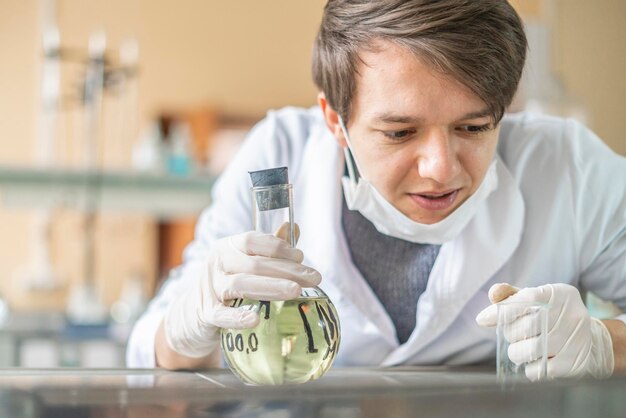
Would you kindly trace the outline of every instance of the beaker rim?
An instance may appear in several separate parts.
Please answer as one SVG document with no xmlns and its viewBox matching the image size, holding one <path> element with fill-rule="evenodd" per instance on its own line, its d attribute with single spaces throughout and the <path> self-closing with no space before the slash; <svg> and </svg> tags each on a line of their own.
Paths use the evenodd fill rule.
<svg viewBox="0 0 626 418">
<path fill-rule="evenodd" d="M 249 189 L 252 191 L 260 191 L 272 189 L 289 189 L 293 188 L 291 183 L 286 183 L 288 184 L 281 184 L 265 186 L 254 186 Z"/>
</svg>

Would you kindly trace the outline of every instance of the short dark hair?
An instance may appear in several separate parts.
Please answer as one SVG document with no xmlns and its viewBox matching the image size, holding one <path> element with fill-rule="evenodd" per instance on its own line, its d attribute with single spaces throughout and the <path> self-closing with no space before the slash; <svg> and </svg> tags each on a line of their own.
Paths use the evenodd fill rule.
<svg viewBox="0 0 626 418">
<path fill-rule="evenodd" d="M 356 78 L 360 51 L 373 47 L 375 40 L 387 40 L 407 48 L 438 71 L 452 77 L 464 85 L 486 103 L 495 121 L 499 122 L 514 96 L 523 70 L 526 55 L 527 43 L 521 19 L 511 5 L 505 0 L 329 0 L 325 7 L 323 17 L 314 45 L 312 64 L 313 79 L 319 89 L 324 93 L 329 104 L 347 122 L 356 88 Z"/>
</svg>

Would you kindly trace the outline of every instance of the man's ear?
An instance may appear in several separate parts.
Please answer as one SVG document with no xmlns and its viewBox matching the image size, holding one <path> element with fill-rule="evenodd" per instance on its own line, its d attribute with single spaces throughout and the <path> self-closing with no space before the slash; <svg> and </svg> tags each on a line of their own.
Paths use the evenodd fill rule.
<svg viewBox="0 0 626 418">
<path fill-rule="evenodd" d="M 328 103 L 323 92 L 318 93 L 318 103 L 324 115 L 324 118 L 327 126 L 335 138 L 340 147 L 347 147 L 348 145 L 342 129 L 339 122 L 339 115 Z"/>
</svg>

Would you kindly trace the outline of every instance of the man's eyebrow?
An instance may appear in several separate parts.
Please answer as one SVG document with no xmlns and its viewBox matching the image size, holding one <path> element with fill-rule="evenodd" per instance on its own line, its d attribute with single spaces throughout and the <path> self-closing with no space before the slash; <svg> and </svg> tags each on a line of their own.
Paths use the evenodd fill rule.
<svg viewBox="0 0 626 418">
<path fill-rule="evenodd" d="M 463 120 L 476 119 L 485 117 L 489 116 L 493 116 L 491 111 L 488 109 L 484 109 L 476 112 L 471 112 L 462 116 L 459 120 Z"/>
<path fill-rule="evenodd" d="M 390 113 L 382 113 L 373 115 L 373 120 L 378 122 L 389 123 L 413 123 L 420 122 L 423 120 L 422 118 L 409 116 Z"/>
<path fill-rule="evenodd" d="M 399 114 L 387 113 L 381 113 L 373 115 L 373 120 L 377 122 L 388 123 L 392 123 L 413 124 L 422 122 L 423 118 Z M 478 111 L 468 113 L 457 119 L 460 120 L 464 120 L 477 119 L 485 117 L 489 117 L 493 116 L 491 111 L 488 109 L 483 109 Z"/>
</svg>

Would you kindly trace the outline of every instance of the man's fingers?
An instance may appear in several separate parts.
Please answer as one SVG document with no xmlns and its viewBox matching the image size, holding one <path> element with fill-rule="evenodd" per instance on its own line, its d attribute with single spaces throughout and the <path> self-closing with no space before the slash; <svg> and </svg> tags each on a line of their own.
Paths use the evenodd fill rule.
<svg viewBox="0 0 626 418">
<path fill-rule="evenodd" d="M 546 303 L 550 300 L 552 293 L 552 289 L 551 285 L 519 289 L 506 283 L 499 283 L 492 286 L 489 291 L 489 297 L 493 304 L 489 306 L 479 313 L 476 318 L 478 325 L 486 327 L 494 327 L 497 323 L 497 304 L 504 301 L 509 302 L 541 302 Z"/>
<path fill-rule="evenodd" d="M 475 319 L 478 325 L 485 327 L 494 327 L 497 323 L 497 303 L 504 300 L 518 292 L 519 289 L 507 283 L 496 283 L 489 288 L 488 297 L 492 304 L 479 313 Z"/>
<path fill-rule="evenodd" d="M 517 312 L 513 313 L 516 317 L 514 320 L 507 324 L 502 324 L 502 329 L 505 339 L 510 343 L 514 343 L 518 341 L 525 340 L 540 335 L 542 332 L 542 325 L 540 315 L 536 312 L 528 313 L 526 310 L 522 309 Z"/>
<path fill-rule="evenodd" d="M 321 281 L 321 275 L 317 270 L 291 260 L 279 259 L 260 256 L 244 256 L 246 257 L 224 258 L 222 261 L 221 270 L 227 274 L 240 274 L 240 273 L 271 278 L 288 279 L 296 282 L 304 287 L 310 287 L 317 286 Z"/>
<path fill-rule="evenodd" d="M 234 308 L 221 305 L 217 305 L 212 312 L 212 317 L 210 321 L 211 324 L 221 328 L 236 329 L 241 329 L 252 328 L 258 325 L 259 321 L 260 321 L 258 313 L 252 310 L 241 308 Z"/>
<path fill-rule="evenodd" d="M 519 288 L 513 286 L 507 283 L 496 283 L 489 289 L 488 296 L 492 304 L 493 303 L 497 303 L 502 301 L 506 299 L 519 291 Z"/>
<path fill-rule="evenodd" d="M 289 243 L 290 227 L 289 222 L 284 222 L 276 231 L 274 234 L 277 237 Z M 294 222 L 294 240 L 295 238 L 294 246 L 299 239 L 300 234 L 300 230 L 298 224 Z"/>
<path fill-rule="evenodd" d="M 497 304 L 492 304 L 479 313 L 475 319 L 478 325 L 484 327 L 492 327 L 496 326 L 497 322 Z"/>
<path fill-rule="evenodd" d="M 301 286 L 292 280 L 239 273 L 237 274 L 227 274 L 223 275 L 216 280 L 214 284 L 214 288 L 219 300 L 223 301 L 240 298 L 260 300 L 288 300 L 293 299 L 299 296 L 301 291 Z"/>
<path fill-rule="evenodd" d="M 524 369 L 526 377 L 531 381 L 535 382 L 543 379 L 547 376 L 544 376 L 542 370 L 541 366 L 542 360 L 537 360 L 529 363 L 525 365 L 525 369 Z M 550 376 L 548 373 L 548 379 Z"/>
<path fill-rule="evenodd" d="M 544 354 L 540 336 L 536 336 L 531 338 L 521 340 L 509 345 L 508 350 L 508 356 L 511 361 L 518 365 L 531 362 L 536 360 L 542 358 Z"/>
<path fill-rule="evenodd" d="M 548 358 L 546 368 L 546 376 L 548 380 L 559 378 L 576 377 L 576 376 L 572 374 L 572 370 L 573 360 L 564 361 L 560 358 L 555 357 L 553 358 Z M 541 361 L 535 361 L 525 365 L 525 373 L 528 378 L 533 381 L 536 381 L 542 378 Z"/>
<path fill-rule="evenodd" d="M 302 262 L 304 257 L 302 251 L 296 248 L 292 247 L 284 240 L 275 236 L 267 234 L 263 234 L 255 231 L 251 231 L 246 233 L 233 236 L 228 238 L 227 241 L 235 252 L 239 252 L 243 255 L 253 256 L 257 255 L 272 258 L 291 260 L 298 263 Z"/>
<path fill-rule="evenodd" d="M 547 303 L 550 301 L 552 294 L 552 284 L 535 287 L 524 288 L 520 290 L 514 295 L 508 298 L 507 301 L 516 302 L 534 302 Z"/>
</svg>

